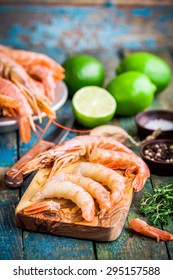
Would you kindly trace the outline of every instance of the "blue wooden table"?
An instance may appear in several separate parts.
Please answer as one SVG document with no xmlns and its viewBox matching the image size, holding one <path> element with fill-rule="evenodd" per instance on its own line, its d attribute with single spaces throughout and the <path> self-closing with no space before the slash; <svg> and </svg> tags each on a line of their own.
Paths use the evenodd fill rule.
<svg viewBox="0 0 173 280">
<path fill-rule="evenodd" d="M 173 33 L 171 27 L 173 23 L 173 7 L 135 7 L 124 6 L 119 8 L 105 4 L 95 7 L 31 6 L 0 6 L 0 18 L 2 23 L 0 27 L 0 43 L 16 47 L 39 51 L 47 54 L 62 63 L 69 54 L 79 52 L 91 54 L 101 60 L 105 67 L 107 75 L 105 83 L 114 76 L 114 69 L 122 57 L 127 51 L 142 50 L 148 50 L 156 53 L 166 59 L 172 68 Z M 21 189 L 7 189 L 3 177 L 6 170 L 12 165 L 31 147 L 39 140 L 33 132 L 31 140 L 27 145 L 20 142 L 18 130 L 0 135 L 0 259 L 47 259 L 100 259 L 104 260 L 111 259 L 173 259 L 173 242 L 157 242 L 149 238 L 141 236 L 129 230 L 128 225 L 128 220 L 139 215 L 139 202 L 145 191 L 152 192 L 153 188 L 161 184 L 173 181 L 173 177 L 161 177 L 154 175 L 148 180 L 143 190 L 135 194 L 125 225 L 119 238 L 112 242 L 93 242 L 89 240 L 84 240 L 54 236 L 26 231 L 16 227 L 14 219 L 14 210 L 31 179 L 31 176 L 25 179 Z M 169 87 L 154 100 L 152 107 L 173 110 L 173 82 Z M 136 127 L 133 118 L 119 118 L 115 117 L 112 123 L 121 126 L 137 139 Z M 57 121 L 62 122 L 73 114 L 70 100 L 57 112 Z M 173 225 L 171 221 L 164 229 L 173 232 Z M 48 131 L 47 135 L 57 128 L 52 124 Z M 71 132 L 66 139 L 71 138 L 77 134 Z M 46 125 L 47 120 L 45 117 L 42 126 Z"/>
</svg>

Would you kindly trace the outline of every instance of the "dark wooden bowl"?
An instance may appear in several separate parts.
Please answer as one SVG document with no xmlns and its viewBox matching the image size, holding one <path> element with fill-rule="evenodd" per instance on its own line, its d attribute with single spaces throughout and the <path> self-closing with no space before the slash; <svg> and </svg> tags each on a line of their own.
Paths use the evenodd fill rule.
<svg viewBox="0 0 173 280">
<path fill-rule="evenodd" d="M 150 145 L 157 144 L 165 144 L 173 146 L 173 140 L 165 139 L 157 139 L 148 142 L 141 146 L 140 151 L 141 156 L 144 161 L 145 161 L 149 168 L 152 174 L 155 174 L 161 176 L 173 176 L 173 162 L 169 163 L 171 162 L 168 163 L 164 161 L 157 161 L 148 159 L 145 154 L 145 150 L 152 146 Z"/>
<path fill-rule="evenodd" d="M 173 122 L 173 111 L 161 110 L 149 110 L 138 114 L 135 118 L 135 124 L 136 122 L 138 136 L 142 139 L 146 138 L 148 135 L 153 134 L 151 133 L 155 130 L 149 129 L 145 127 L 148 122 L 152 120 L 158 119 L 162 119 L 166 120 L 171 121 Z M 169 130 L 162 130 L 161 134 L 158 137 L 158 139 L 173 139 L 173 129 Z"/>
</svg>

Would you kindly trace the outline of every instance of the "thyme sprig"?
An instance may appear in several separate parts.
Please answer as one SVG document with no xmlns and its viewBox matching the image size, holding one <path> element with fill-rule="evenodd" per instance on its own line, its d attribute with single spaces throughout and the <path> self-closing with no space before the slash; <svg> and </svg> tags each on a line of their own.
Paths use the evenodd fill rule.
<svg viewBox="0 0 173 280">
<path fill-rule="evenodd" d="M 139 210 L 142 215 L 148 216 L 149 220 L 154 224 L 152 225 L 161 225 L 167 224 L 170 218 L 173 218 L 173 183 L 165 185 L 158 186 L 158 187 L 154 189 L 153 193 L 144 193 L 144 195 L 140 202 Z"/>
</svg>

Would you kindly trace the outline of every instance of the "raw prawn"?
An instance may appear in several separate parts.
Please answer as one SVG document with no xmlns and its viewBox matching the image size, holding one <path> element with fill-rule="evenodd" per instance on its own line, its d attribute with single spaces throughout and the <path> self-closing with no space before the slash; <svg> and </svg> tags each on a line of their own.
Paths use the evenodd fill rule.
<svg viewBox="0 0 173 280">
<path fill-rule="evenodd" d="M 135 231 L 149 237 L 156 238 L 158 242 L 160 240 L 166 241 L 173 240 L 173 234 L 167 232 L 154 227 L 149 225 L 144 221 L 138 218 L 134 218 L 136 219 L 132 219 L 129 223 L 130 228 L 131 228 Z"/>
<path fill-rule="evenodd" d="M 111 207 L 110 193 L 99 183 L 90 178 L 85 177 L 79 174 L 60 173 L 51 179 L 56 180 L 60 182 L 67 181 L 69 181 L 76 184 L 81 186 L 83 188 L 94 198 L 95 198 L 99 205 L 100 209 L 99 217 L 101 218 Z"/>
<path fill-rule="evenodd" d="M 42 167 L 48 166 L 53 163 L 53 167 L 51 173 L 51 177 L 55 174 L 57 170 L 74 162 L 78 161 L 83 157 L 88 158 L 93 148 L 99 148 L 108 149 L 116 151 L 121 151 L 125 152 L 129 154 L 135 154 L 124 145 L 110 137 L 98 136 L 92 136 L 86 135 L 88 136 L 77 136 L 72 139 L 65 142 L 61 144 L 56 145 L 54 148 L 39 155 L 34 159 L 28 162 L 23 169 L 22 173 L 27 174 Z"/>
<path fill-rule="evenodd" d="M 35 214 L 50 210 L 57 211 L 60 209 L 60 204 L 54 201 L 50 200 L 51 201 L 44 201 L 32 204 L 33 205 L 27 206 L 27 207 L 23 209 L 24 214 L 29 215 Z"/>
<path fill-rule="evenodd" d="M 83 176 L 91 178 L 107 187 L 111 192 L 111 200 L 113 205 L 118 202 L 123 198 L 125 190 L 125 184 L 124 177 L 122 176 L 117 172 L 100 164 L 87 162 L 82 162 L 78 164 L 76 170 L 75 168 L 75 172 L 78 174 L 82 174 Z"/>
<path fill-rule="evenodd" d="M 2 96 L 3 94 L 4 100 L 6 97 L 6 103 L 2 103 L 1 102 L 1 106 L 4 104 L 6 108 L 7 107 L 10 107 L 11 103 L 9 99 L 9 98 L 14 99 L 17 101 L 17 106 L 14 108 L 13 113 L 15 113 L 15 112 L 20 116 L 19 121 L 19 130 L 22 141 L 27 142 L 29 141 L 31 133 L 30 128 L 31 126 L 34 131 L 35 131 L 35 126 L 32 117 L 33 112 L 25 97 L 15 85 L 11 82 L 7 80 L 0 77 L 0 92 Z"/>
<path fill-rule="evenodd" d="M 49 118 L 55 118 L 55 114 L 52 110 L 49 105 L 49 103 L 45 95 L 43 95 L 39 89 L 38 82 L 37 83 L 28 75 L 23 67 L 13 60 L 8 57 L 4 54 L 0 52 L 0 60 L 1 76 L 13 82 L 20 90 L 25 96 L 34 112 L 38 114 L 40 120 L 41 122 L 41 113 L 39 112 L 45 112 Z"/>
<path fill-rule="evenodd" d="M 132 183 L 132 187 L 133 187 L 135 191 L 140 191 L 143 187 L 147 179 L 149 178 L 150 174 L 148 167 L 144 161 L 134 153 L 129 154 L 121 151 L 119 152 L 101 149 L 93 149 L 90 154 L 89 157 L 89 161 L 92 162 L 98 162 L 110 168 L 115 169 L 125 169 L 125 175 L 129 177 L 131 177 L 135 176 L 135 178 Z"/>
<path fill-rule="evenodd" d="M 47 198 L 63 198 L 72 200 L 82 211 L 82 217 L 87 221 L 91 223 L 93 219 L 95 214 L 95 206 L 94 201 L 90 194 L 83 189 L 83 188 L 78 185 L 68 181 L 60 182 L 52 178 L 51 180 L 47 182 L 45 186 L 41 189 L 41 191 L 36 193 L 32 198 L 31 201 L 36 201 Z"/>
</svg>

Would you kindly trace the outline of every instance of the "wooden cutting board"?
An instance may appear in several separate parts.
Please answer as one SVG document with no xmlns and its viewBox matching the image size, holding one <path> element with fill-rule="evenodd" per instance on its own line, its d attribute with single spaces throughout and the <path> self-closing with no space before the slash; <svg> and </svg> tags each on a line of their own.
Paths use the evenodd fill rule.
<svg viewBox="0 0 173 280">
<path fill-rule="evenodd" d="M 132 200 L 133 196 L 133 190 L 131 186 L 131 179 L 125 178 L 126 185 L 126 189 L 124 198 L 107 213 L 100 220 L 97 215 L 94 218 L 93 222 L 86 222 L 83 218 L 82 220 L 81 211 L 72 201 L 64 199 L 52 199 L 55 201 L 59 202 L 61 206 L 59 211 L 48 211 L 37 214 L 27 215 L 22 212 L 24 208 L 33 204 L 30 200 L 36 192 L 40 191 L 40 189 L 44 184 L 46 180 L 49 173 L 49 169 L 45 168 L 38 171 L 21 199 L 16 209 L 15 215 L 16 225 L 24 229 L 39 232 L 56 235 L 63 236 L 101 241 L 112 241 L 116 239 L 120 234 L 124 225 Z"/>
</svg>

